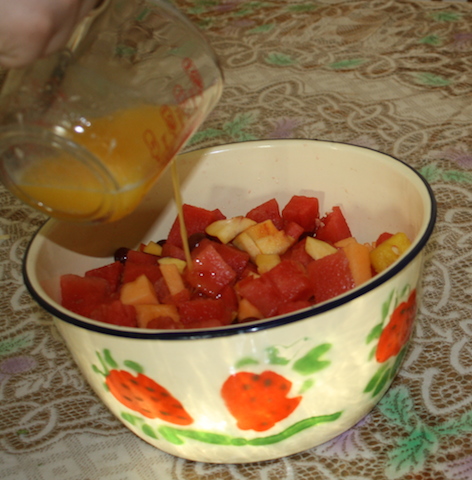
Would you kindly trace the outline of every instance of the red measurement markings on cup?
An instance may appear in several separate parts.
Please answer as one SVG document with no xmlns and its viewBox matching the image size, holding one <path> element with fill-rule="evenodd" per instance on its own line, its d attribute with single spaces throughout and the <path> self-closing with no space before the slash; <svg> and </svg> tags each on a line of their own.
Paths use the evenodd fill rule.
<svg viewBox="0 0 472 480">
<path fill-rule="evenodd" d="M 158 132 L 149 128 L 143 132 L 143 140 L 147 147 L 152 157 L 159 162 L 166 164 L 169 158 L 173 156 L 184 141 L 184 137 L 191 131 L 191 124 L 195 121 L 191 117 L 198 111 L 204 91 L 204 84 L 203 77 L 193 61 L 189 58 L 182 59 L 182 68 L 191 83 L 190 87 L 186 89 L 180 84 L 175 85 L 173 89 L 173 95 L 176 102 L 175 106 L 162 105 L 159 112 L 165 127 L 163 130 Z"/>
</svg>

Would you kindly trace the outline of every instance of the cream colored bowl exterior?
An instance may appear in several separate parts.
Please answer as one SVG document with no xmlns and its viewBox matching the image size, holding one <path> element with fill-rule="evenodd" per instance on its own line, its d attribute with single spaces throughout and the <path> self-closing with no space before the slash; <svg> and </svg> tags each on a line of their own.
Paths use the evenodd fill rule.
<svg viewBox="0 0 472 480">
<path fill-rule="evenodd" d="M 423 249 L 434 225 L 434 201 L 427 186 L 415 172 L 395 159 L 367 149 L 328 142 L 293 140 L 242 143 L 189 153 L 178 158 L 184 202 L 208 208 L 219 208 L 228 216 L 243 214 L 253 207 L 275 196 L 282 207 L 293 194 L 319 196 L 322 212 L 340 204 L 358 241 L 371 241 L 384 231 L 405 231 L 413 240 L 412 252 L 400 263 L 370 284 L 335 301 L 296 315 L 239 329 L 232 328 L 207 332 L 148 332 L 107 327 L 68 313 L 59 304 L 59 276 L 66 273 L 82 274 L 88 269 L 108 263 L 115 247 L 137 245 L 139 241 L 164 238 L 175 215 L 168 178 L 162 180 L 137 213 L 116 224 L 93 226 L 65 225 L 49 220 L 32 241 L 25 260 L 25 278 L 31 291 L 41 304 L 56 316 L 56 325 L 89 383 L 109 409 L 129 428 L 147 442 L 166 452 L 192 460 L 219 463 L 240 463 L 273 459 L 305 450 L 327 441 L 350 428 L 365 416 L 379 400 L 392 381 L 406 349 L 379 362 L 375 355 L 380 333 L 393 314 L 411 300 L 420 285 Z M 256 386 L 262 379 L 280 409 L 296 404 L 292 411 L 261 430 L 248 429 L 232 415 L 222 388 L 228 378 L 242 372 L 251 374 Z M 122 370 L 142 383 L 145 377 L 166 390 L 187 413 L 187 424 L 176 424 L 176 410 L 155 418 L 127 406 L 105 386 L 105 379 Z M 244 391 L 228 402 L 242 402 Z M 262 403 L 256 397 L 255 408 Z"/>
</svg>

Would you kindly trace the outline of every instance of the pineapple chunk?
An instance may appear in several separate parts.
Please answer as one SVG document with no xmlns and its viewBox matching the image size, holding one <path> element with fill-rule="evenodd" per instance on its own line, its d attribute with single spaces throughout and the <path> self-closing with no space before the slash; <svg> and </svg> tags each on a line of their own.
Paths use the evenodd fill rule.
<svg viewBox="0 0 472 480">
<path fill-rule="evenodd" d="M 258 246 L 257 246 L 255 242 L 245 230 L 233 239 L 234 246 L 248 253 L 252 259 L 255 259 L 258 255 L 262 253 Z"/>
<path fill-rule="evenodd" d="M 258 246 L 263 254 L 276 254 L 281 255 L 287 251 L 295 242 L 295 239 L 289 236 L 283 231 L 277 231 L 277 233 L 261 238 L 256 241 L 257 246 Z"/>
<path fill-rule="evenodd" d="M 281 262 L 280 256 L 276 254 L 260 254 L 256 256 L 255 261 L 257 268 L 259 274 L 261 275 L 266 272 L 270 270 Z"/>
<path fill-rule="evenodd" d="M 396 261 L 409 247 L 411 243 L 405 233 L 397 233 L 380 244 L 370 252 L 370 259 L 375 272 L 380 273 Z"/>
<path fill-rule="evenodd" d="M 158 260 L 159 265 L 165 265 L 172 264 L 176 266 L 181 275 L 184 271 L 187 264 L 186 261 L 179 259 L 171 257 L 163 257 Z"/>
<path fill-rule="evenodd" d="M 161 256 L 162 252 L 162 246 L 153 241 L 149 241 L 141 250 L 145 253 L 151 254 L 157 256 Z"/>
<path fill-rule="evenodd" d="M 256 224 L 246 229 L 246 233 L 256 242 L 260 239 L 277 234 L 279 231 L 275 226 L 271 220 L 267 220 Z"/>
<path fill-rule="evenodd" d="M 296 241 L 283 231 L 277 229 L 271 220 L 266 221 L 254 224 L 236 237 L 233 242 L 237 247 L 248 252 L 253 260 L 255 259 L 258 254 L 276 254 L 280 255 L 286 252 Z"/>
<path fill-rule="evenodd" d="M 242 216 L 237 216 L 227 219 L 217 220 L 206 227 L 205 232 L 209 235 L 216 237 L 223 243 L 226 244 L 230 242 L 243 231 L 257 223 L 253 220 Z"/>
<path fill-rule="evenodd" d="M 317 260 L 324 257 L 337 252 L 337 249 L 328 243 L 312 237 L 307 237 L 306 239 L 305 248 L 306 252 L 315 260 Z"/>
</svg>

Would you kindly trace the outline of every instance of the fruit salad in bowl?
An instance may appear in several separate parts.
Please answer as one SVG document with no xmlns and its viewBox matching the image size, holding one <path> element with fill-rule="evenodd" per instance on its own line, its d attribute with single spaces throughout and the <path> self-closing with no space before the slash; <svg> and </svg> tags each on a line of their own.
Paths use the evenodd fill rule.
<svg viewBox="0 0 472 480">
<path fill-rule="evenodd" d="M 113 224 L 88 226 L 49 221 L 35 234 L 25 256 L 24 277 L 31 294 L 55 318 L 55 323 L 83 374 L 102 401 L 133 433 L 165 452 L 192 460 L 216 463 L 241 463 L 268 460 L 290 455 L 319 445 L 351 428 L 374 407 L 391 383 L 407 351 L 419 302 L 424 249 L 435 223 L 435 202 L 430 187 L 415 170 L 393 157 L 361 147 L 315 140 L 277 140 L 239 143 L 191 152 L 177 157 L 184 208 L 179 220 L 168 172 L 134 214 Z"/>
</svg>

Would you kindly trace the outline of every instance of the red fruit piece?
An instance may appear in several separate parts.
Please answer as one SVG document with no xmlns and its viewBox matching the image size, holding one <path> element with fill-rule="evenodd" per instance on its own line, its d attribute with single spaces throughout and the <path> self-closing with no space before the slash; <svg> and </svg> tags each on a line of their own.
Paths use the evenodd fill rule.
<svg viewBox="0 0 472 480">
<path fill-rule="evenodd" d="M 150 378 L 140 373 L 135 376 L 126 371 L 120 370 L 111 370 L 107 376 L 105 381 L 110 391 L 115 398 L 124 405 L 132 410 L 137 412 L 148 418 L 159 418 L 173 424 L 182 425 L 188 425 L 192 423 L 193 419 L 186 411 L 178 400 L 170 394 L 170 392 Z"/>
<path fill-rule="evenodd" d="M 304 268 L 298 263 L 288 260 L 284 260 L 264 274 L 275 285 L 284 301 L 285 302 L 289 302 L 310 299 L 313 295 L 313 289 Z"/>
<path fill-rule="evenodd" d="M 349 262 L 344 252 L 341 250 L 335 253 L 314 261 L 309 264 L 307 268 L 308 276 L 312 284 L 316 303 L 323 302 L 348 291 L 355 287 L 354 280 L 349 266 Z"/>
<path fill-rule="evenodd" d="M 130 249 L 127 253 L 126 263 L 145 264 L 155 265 L 159 258 L 154 255 L 139 251 Z"/>
<path fill-rule="evenodd" d="M 109 282 L 103 278 L 91 276 L 85 277 L 72 274 L 61 275 L 60 282 L 62 300 L 61 302 L 64 307 L 69 310 L 83 316 L 89 317 L 90 313 L 101 304 L 107 302 L 111 294 L 111 288 Z"/>
<path fill-rule="evenodd" d="M 125 305 L 119 300 L 114 300 L 100 305 L 90 313 L 90 318 L 99 321 L 106 323 L 120 326 L 137 327 L 136 309 L 131 305 Z"/>
<path fill-rule="evenodd" d="M 290 391 L 292 384 L 289 380 L 272 371 L 266 371 L 261 374 L 257 374 L 249 372 L 239 372 L 229 377 L 222 386 L 221 395 L 231 415 L 236 419 L 238 428 L 242 430 L 266 431 L 271 428 L 278 422 L 289 416 L 298 406 L 302 398 L 301 396 L 290 398 L 286 397 Z"/>
<path fill-rule="evenodd" d="M 311 302 L 307 300 L 297 300 L 299 301 L 294 301 L 286 303 L 280 306 L 277 313 L 279 315 L 288 314 L 312 306 Z"/>
<path fill-rule="evenodd" d="M 410 336 L 413 325 L 416 315 L 416 290 L 413 290 L 410 295 L 407 301 L 399 304 L 392 314 L 389 322 L 382 331 L 376 351 L 376 360 L 381 363 L 386 361 L 393 356 L 396 356 L 407 342 Z"/>
<path fill-rule="evenodd" d="M 278 307 L 283 304 L 284 300 L 276 286 L 271 282 L 267 276 L 263 275 L 259 277 L 248 276 L 236 284 L 236 291 L 241 297 L 245 298 L 260 311 L 265 318 L 268 318 L 277 314 Z"/>
<path fill-rule="evenodd" d="M 224 287 L 220 293 L 216 298 L 224 303 L 227 310 L 235 314 L 238 310 L 238 304 L 239 300 L 237 295 L 232 285 L 227 285 L 229 286 Z M 234 316 L 232 313 L 231 318 L 231 322 Z"/>
<path fill-rule="evenodd" d="M 135 280 L 142 275 L 145 275 L 153 284 L 159 280 L 162 276 L 162 274 L 159 265 L 156 263 L 152 264 L 140 263 L 126 262 L 124 266 L 122 277 L 122 283 L 124 284 Z"/>
<path fill-rule="evenodd" d="M 195 249 L 192 253 L 192 263 L 185 276 L 187 282 L 198 291 L 214 298 L 221 292 L 224 287 L 232 283 L 236 278 L 236 273 L 224 260 L 211 243 L 205 243 Z"/>
<path fill-rule="evenodd" d="M 227 218 L 217 209 L 212 211 L 186 204 L 184 204 L 182 208 L 186 228 L 188 237 L 197 233 L 204 233 L 206 227 L 215 221 Z M 179 218 L 176 218 L 172 226 L 167 239 L 167 243 L 182 247 L 183 245 L 180 230 Z"/>
<path fill-rule="evenodd" d="M 385 233 L 380 234 L 378 238 L 375 243 L 375 246 L 378 246 L 385 241 L 393 236 L 393 234 L 387 232 L 383 232 Z"/>
<path fill-rule="evenodd" d="M 182 324 L 176 322 L 173 318 L 166 316 L 161 316 L 151 320 L 147 323 L 145 328 L 150 329 L 157 329 L 174 330 L 183 328 Z"/>
<path fill-rule="evenodd" d="M 315 232 L 319 218 L 319 204 L 318 199 L 314 197 L 300 196 L 294 195 L 284 208 L 282 212 L 282 216 L 286 222 L 295 222 L 303 228 L 305 232 Z"/>
<path fill-rule="evenodd" d="M 235 271 L 238 276 L 241 276 L 249 262 L 250 258 L 249 254 L 231 245 L 212 242 L 212 244 L 216 250 L 221 256 L 226 263 Z M 201 243 L 208 241 L 210 240 L 205 240 Z"/>
<path fill-rule="evenodd" d="M 114 262 L 95 269 L 90 270 L 85 273 L 85 276 L 96 277 L 103 278 L 109 282 L 112 292 L 115 292 L 120 284 L 121 280 L 121 276 L 123 271 L 123 265 L 119 260 Z"/>
<path fill-rule="evenodd" d="M 351 232 L 340 207 L 336 206 L 321 220 L 321 224 L 316 233 L 316 238 L 323 241 L 333 244 L 341 240 L 352 236 Z"/>
<path fill-rule="evenodd" d="M 184 252 L 183 248 L 176 245 L 174 245 L 168 242 L 165 242 L 162 248 L 162 257 L 170 257 L 179 259 L 184 260 L 186 260 L 185 252 Z"/>
<path fill-rule="evenodd" d="M 261 223 L 265 221 L 270 219 L 278 230 L 280 230 L 283 228 L 284 222 L 280 212 L 279 206 L 275 198 L 273 198 L 257 206 L 251 210 L 246 214 L 246 217 L 251 219 L 258 223 Z"/>
<path fill-rule="evenodd" d="M 230 324 L 232 320 L 231 310 L 227 309 L 225 302 L 221 299 L 196 298 L 196 299 L 182 302 L 178 304 L 178 309 L 181 323 L 187 328 L 200 328 L 212 326 L 221 326 Z"/>
<path fill-rule="evenodd" d="M 306 238 L 304 238 L 298 242 L 294 245 L 284 254 L 282 256 L 283 259 L 287 259 L 298 262 L 306 268 L 314 259 L 307 253 L 306 248 Z"/>
<path fill-rule="evenodd" d="M 297 241 L 302 235 L 305 231 L 304 228 L 297 223 L 295 222 L 287 222 L 284 227 L 284 230 L 286 234 Z"/>
</svg>

